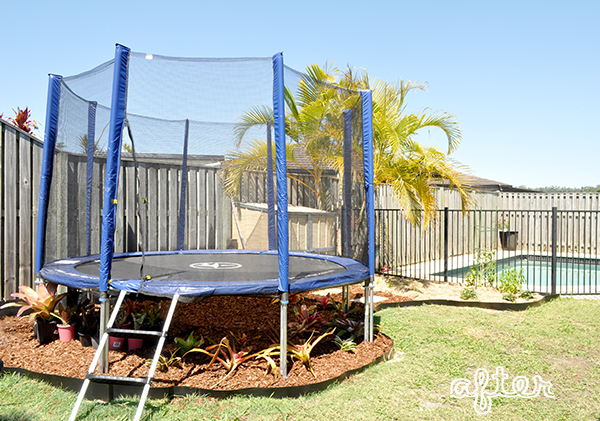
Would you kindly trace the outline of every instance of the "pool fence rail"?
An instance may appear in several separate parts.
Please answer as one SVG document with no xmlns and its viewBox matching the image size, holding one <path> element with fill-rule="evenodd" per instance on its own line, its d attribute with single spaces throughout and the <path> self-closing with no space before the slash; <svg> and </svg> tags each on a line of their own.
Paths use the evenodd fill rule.
<svg viewBox="0 0 600 421">
<path fill-rule="evenodd" d="M 489 261 L 498 275 L 506 269 L 515 269 L 525 274 L 528 288 L 536 292 L 570 294 L 600 294 L 600 271 L 600 210 L 560 210 L 555 206 L 547 210 L 516 210 L 512 209 L 472 210 L 467 213 L 446 208 L 438 212 L 437 219 L 424 229 L 414 226 L 404 218 L 400 209 L 376 209 L 375 215 L 377 252 L 376 263 L 378 273 L 425 280 L 465 283 L 468 270 Z"/>
</svg>

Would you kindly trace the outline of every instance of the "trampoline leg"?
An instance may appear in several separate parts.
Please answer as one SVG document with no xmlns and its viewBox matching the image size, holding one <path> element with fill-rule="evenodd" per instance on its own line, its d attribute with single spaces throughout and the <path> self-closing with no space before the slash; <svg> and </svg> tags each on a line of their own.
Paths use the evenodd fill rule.
<svg viewBox="0 0 600 421">
<path fill-rule="evenodd" d="M 110 299 L 105 297 L 104 296 L 104 300 L 100 304 L 100 319 L 99 336 L 101 339 L 107 327 L 109 319 L 110 311 Z M 108 373 L 108 347 L 104 347 L 100 356 L 99 367 L 99 373 Z"/>
<path fill-rule="evenodd" d="M 372 276 L 365 282 L 364 291 L 364 313 L 365 317 L 364 322 L 364 338 L 365 342 L 373 342 L 373 290 L 374 286 Z"/>
<path fill-rule="evenodd" d="M 286 292 L 281 294 L 280 307 L 280 372 L 284 378 L 288 379 L 287 372 L 287 308 L 289 301 L 289 294 Z"/>
<path fill-rule="evenodd" d="M 342 302 L 344 310 L 347 313 L 349 310 L 349 285 L 348 287 L 347 285 L 342 287 Z"/>
</svg>

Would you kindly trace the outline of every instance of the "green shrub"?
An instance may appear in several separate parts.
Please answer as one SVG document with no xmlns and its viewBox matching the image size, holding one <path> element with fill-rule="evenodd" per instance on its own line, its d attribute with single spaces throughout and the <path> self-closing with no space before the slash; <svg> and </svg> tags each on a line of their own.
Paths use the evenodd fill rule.
<svg viewBox="0 0 600 421">
<path fill-rule="evenodd" d="M 516 300 L 516 296 L 513 294 L 507 293 L 503 295 L 503 300 L 509 301 L 511 302 L 515 302 Z"/>
<path fill-rule="evenodd" d="M 498 289 L 501 293 L 510 294 L 514 295 L 520 293 L 522 284 L 526 281 L 521 269 L 518 271 L 514 268 L 503 271 L 500 275 L 498 279 L 499 282 Z"/>
<path fill-rule="evenodd" d="M 469 270 L 466 275 L 466 282 L 469 287 L 477 287 L 482 285 L 493 286 L 496 279 L 496 264 L 494 257 L 495 252 L 491 250 L 477 250 L 475 253 L 475 263 Z"/>
<path fill-rule="evenodd" d="M 461 298 L 462 300 L 466 300 L 477 299 L 477 294 L 475 290 L 467 287 L 468 288 L 464 288 L 461 293 Z"/>
<path fill-rule="evenodd" d="M 520 297 L 526 299 L 524 300 L 528 300 L 533 299 L 533 295 L 531 291 L 527 290 L 523 291 L 519 294 Z"/>
</svg>

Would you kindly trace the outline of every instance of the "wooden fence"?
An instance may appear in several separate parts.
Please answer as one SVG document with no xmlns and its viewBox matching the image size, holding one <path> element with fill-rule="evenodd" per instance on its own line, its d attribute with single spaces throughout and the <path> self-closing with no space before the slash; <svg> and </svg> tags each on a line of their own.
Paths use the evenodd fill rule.
<svg viewBox="0 0 600 421">
<path fill-rule="evenodd" d="M 0 119 L 0 298 L 6 299 L 22 285 L 33 285 L 38 209 L 38 197 L 43 144 L 37 139 Z M 177 246 L 178 208 L 181 186 L 181 168 L 178 161 L 167 156 L 139 156 L 137 177 L 132 157 L 123 153 L 120 171 L 115 239 L 115 252 L 136 251 L 144 243 L 146 250 L 175 250 Z M 56 157 L 48 215 L 45 261 L 72 256 L 84 255 L 88 252 L 86 205 L 86 160 L 84 155 L 60 152 Z M 208 164 L 208 157 L 190 157 L 187 169 L 187 193 L 184 249 L 224 248 L 232 234 L 232 215 L 231 200 L 223 193 L 218 169 Z M 554 205 L 560 210 L 599 210 L 600 194 L 576 194 L 500 193 L 480 193 L 477 209 L 504 211 L 512 227 L 520 227 L 519 247 L 530 250 L 547 251 L 548 215 L 532 211 L 549 211 Z M 443 228 L 443 218 L 424 231 L 407 223 L 393 197 L 385 186 L 376 191 L 376 208 L 398 210 L 391 216 L 393 229 L 386 229 L 383 218 L 378 219 L 378 237 L 380 252 L 391 243 L 412 262 L 439 257 L 440 243 L 439 230 Z M 588 213 L 559 213 L 561 240 L 558 251 L 597 254 L 600 241 L 598 222 Z M 332 173 L 324 177 L 324 201 L 318 206 L 315 192 L 306 185 L 311 185 L 311 176 L 296 174 L 296 179 L 288 179 L 289 204 L 339 212 L 340 190 L 338 178 Z M 452 236 L 452 254 L 460 254 L 472 249 L 475 237 L 497 243 L 497 221 L 488 213 L 484 221 L 475 211 L 464 217 L 458 212 Z M 100 246 L 105 165 L 101 155 L 94 159 L 91 201 L 89 253 L 99 254 Z M 266 203 L 266 177 L 264 173 L 251 173 L 245 176 L 237 200 L 247 203 Z M 456 193 L 440 190 L 437 195 L 439 208 L 459 209 L 460 201 Z M 488 232 L 477 237 L 475 233 L 483 230 Z"/>
<path fill-rule="evenodd" d="M 22 285 L 32 286 L 34 281 L 39 187 L 42 157 L 42 142 L 6 122 L 0 120 L 0 192 L 2 216 L 0 230 L 0 298 L 6 299 Z M 122 153 L 117 202 L 115 237 L 115 253 L 140 250 L 142 242 L 145 250 L 177 250 L 178 228 L 182 170 L 180 160 L 170 155 L 137 155 L 137 175 L 135 162 L 130 154 Z M 98 254 L 100 250 L 105 173 L 106 169 L 104 156 L 100 153 L 94 157 L 89 221 L 87 215 L 87 159 L 85 155 L 58 151 L 54 157 L 52 180 L 47 217 L 44 262 L 56 259 L 89 254 Z M 232 235 L 232 202 L 223 192 L 218 167 L 213 166 L 217 157 L 190 156 L 187 163 L 187 172 L 184 249 L 204 249 L 225 248 Z M 318 208 L 316 195 L 310 187 L 312 180 L 308 175 L 296 174 L 294 179 L 288 179 L 288 198 L 291 205 Z M 242 181 L 238 201 L 248 203 L 267 203 L 265 173 L 254 172 L 245 175 Z M 338 205 L 339 188 L 338 179 L 330 174 L 323 179 L 325 193 L 322 208 L 329 210 Z M 87 224 L 89 223 L 89 241 L 87 235 Z"/>
<path fill-rule="evenodd" d="M 0 197 L 2 216 L 0 227 L 0 275 L 1 283 L 0 298 L 6 299 L 22 285 L 32 286 L 34 281 L 39 186 L 42 157 L 42 142 L 0 120 Z M 181 164 L 167 156 L 138 156 L 138 177 L 132 157 L 124 152 L 120 168 L 116 218 L 115 252 L 137 251 L 143 241 L 146 250 L 177 250 L 179 203 L 181 191 Z M 58 152 L 55 156 L 48 210 L 44 261 L 82 255 L 99 253 L 100 249 L 105 163 L 102 156 L 95 156 L 94 161 L 91 194 L 89 247 L 86 234 L 88 221 L 86 214 L 87 188 L 87 170 L 86 157 L 82 154 Z M 207 157 L 190 157 L 187 167 L 186 216 L 184 248 L 189 249 L 225 248 L 227 241 L 231 236 L 231 201 L 223 193 L 218 169 L 208 164 Z"/>
<path fill-rule="evenodd" d="M 1 213 L 0 234 L 0 297 L 8 298 L 11 293 L 17 290 L 19 285 L 32 285 L 34 268 L 35 243 L 34 239 L 36 234 L 39 183 L 40 179 L 39 174 L 42 158 L 42 146 L 40 141 L 0 119 L 0 209 Z"/>
</svg>

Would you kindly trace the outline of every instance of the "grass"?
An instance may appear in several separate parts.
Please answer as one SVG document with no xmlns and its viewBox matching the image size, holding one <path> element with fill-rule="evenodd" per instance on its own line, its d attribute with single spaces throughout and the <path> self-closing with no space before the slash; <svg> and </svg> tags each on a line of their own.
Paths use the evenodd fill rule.
<svg viewBox="0 0 600 421">
<path fill-rule="evenodd" d="M 242 421 L 267 420 L 501 420 L 600 420 L 600 301 L 563 298 L 523 312 L 500 312 L 481 309 L 428 306 L 388 309 L 377 313 L 383 331 L 395 340 L 396 357 L 392 361 L 380 364 L 320 393 L 293 399 L 237 397 L 221 400 L 198 396 L 175 397 L 169 400 L 150 400 L 146 405 L 144 420 L 235 420 Z M 0 381 L 0 421 L 29 420 L 66 420 L 77 395 L 20 376 L 6 375 Z M 530 399 L 495 397 L 488 415 L 477 415 L 473 408 L 474 398 L 457 399 L 450 397 L 450 383 L 457 378 L 472 378 L 476 369 L 485 368 L 492 374 L 497 366 L 503 366 L 511 381 L 516 376 L 527 376 L 531 381 L 536 374 L 551 382 L 555 398 L 538 397 Z M 135 399 L 121 398 L 110 403 L 85 401 L 80 411 L 80 420 L 119 420 L 132 419 L 137 403 Z"/>
</svg>

